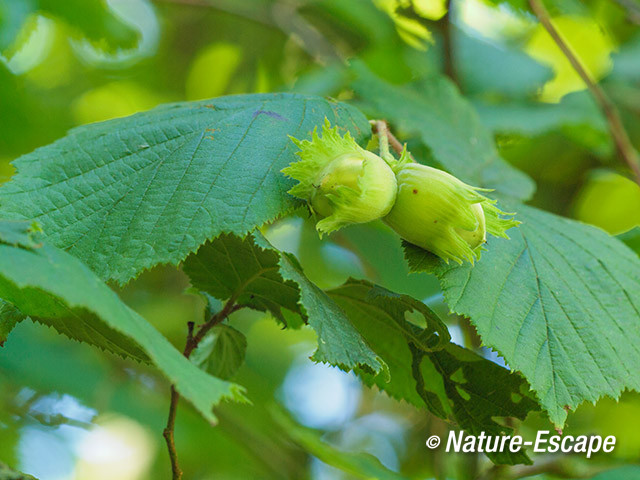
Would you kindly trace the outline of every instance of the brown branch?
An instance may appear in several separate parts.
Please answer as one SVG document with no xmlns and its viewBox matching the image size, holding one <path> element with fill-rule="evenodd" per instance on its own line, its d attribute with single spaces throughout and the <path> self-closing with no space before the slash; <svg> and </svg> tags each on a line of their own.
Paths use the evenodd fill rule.
<svg viewBox="0 0 640 480">
<path fill-rule="evenodd" d="M 188 322 L 188 332 L 183 355 L 188 359 L 208 332 L 215 326 L 223 321 L 232 313 L 243 307 L 240 305 L 235 305 L 235 298 L 231 298 L 224 306 L 222 310 L 214 315 L 198 329 L 197 333 L 194 336 L 194 322 Z M 163 433 L 167 446 L 172 469 L 172 480 L 181 480 L 183 473 L 180 468 L 175 443 L 174 432 L 178 406 L 180 395 L 176 390 L 175 385 L 171 385 L 170 407 L 166 426 Z"/>
<path fill-rule="evenodd" d="M 450 0 L 447 1 L 447 12 L 443 18 L 438 22 L 441 24 L 443 53 L 444 72 L 460 89 L 455 61 L 455 46 L 453 40 L 452 21 L 452 14 L 453 2 Z"/>
<path fill-rule="evenodd" d="M 628 18 L 630 21 L 639 25 L 640 25 L 640 5 L 632 0 L 612 0 L 616 3 L 623 9 L 627 12 Z"/>
<path fill-rule="evenodd" d="M 548 12 L 540 0 L 529 0 L 529 4 L 541 23 L 566 57 L 574 69 L 585 83 L 605 117 L 607 121 L 610 133 L 621 157 L 634 174 L 636 182 L 640 185 L 640 160 L 636 151 L 629 138 L 617 109 L 600 86 L 593 80 L 571 48 L 556 29 L 552 22 Z"/>
<path fill-rule="evenodd" d="M 174 436 L 175 422 L 180 395 L 173 384 L 171 387 L 171 393 L 170 406 L 167 423 L 163 433 L 167 446 L 171 464 L 172 472 L 172 480 L 180 480 L 183 474 L 180 468 L 176 449 Z"/>
</svg>

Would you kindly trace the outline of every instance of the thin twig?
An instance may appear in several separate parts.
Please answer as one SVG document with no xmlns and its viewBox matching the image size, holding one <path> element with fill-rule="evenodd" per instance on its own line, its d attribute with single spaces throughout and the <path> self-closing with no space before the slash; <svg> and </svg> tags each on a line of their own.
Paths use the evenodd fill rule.
<svg viewBox="0 0 640 480">
<path fill-rule="evenodd" d="M 298 12 L 298 8 L 294 5 L 290 4 L 276 2 L 272 8 L 272 17 L 275 23 L 282 31 L 299 40 L 300 45 L 320 63 L 327 63 L 333 61 L 341 61 L 341 57 L 332 43 L 314 26 Z"/>
<path fill-rule="evenodd" d="M 243 307 L 240 305 L 235 305 L 235 299 L 231 298 L 224 306 L 222 310 L 215 314 L 205 323 L 200 327 L 194 336 L 194 322 L 188 322 L 188 332 L 183 355 L 188 359 L 208 332 L 215 326 L 225 320 L 229 315 Z M 171 392 L 170 405 L 167 423 L 163 433 L 167 446 L 172 469 L 172 476 L 173 480 L 181 480 L 183 473 L 180 468 L 174 439 L 175 423 L 180 395 L 177 391 L 175 385 L 171 385 Z"/>
<path fill-rule="evenodd" d="M 585 83 L 605 117 L 608 124 L 610 133 L 622 158 L 634 174 L 636 182 L 640 185 L 640 160 L 636 151 L 629 138 L 617 109 L 600 86 L 593 80 L 571 48 L 556 29 L 552 22 L 548 12 L 540 0 L 529 0 L 529 4 L 541 23 L 569 61 L 574 69 Z"/>
<path fill-rule="evenodd" d="M 443 60 L 444 64 L 444 72 L 460 89 L 455 62 L 455 47 L 453 39 L 452 20 L 453 12 L 452 12 L 454 1 L 448 0 L 447 3 L 447 12 L 444 17 L 440 20 L 442 31 Z"/>
<path fill-rule="evenodd" d="M 171 385 L 171 393 L 170 406 L 167 423 L 163 433 L 167 446 L 172 469 L 172 476 L 173 480 L 180 480 L 183 474 L 180 468 L 176 449 L 174 435 L 176 414 L 180 395 L 177 391 L 174 385 Z"/>
<path fill-rule="evenodd" d="M 340 60 L 341 56 L 328 39 L 303 16 L 298 11 L 297 6 L 276 3 L 271 7 L 260 7 L 236 0 L 153 0 L 157 3 L 165 3 L 188 6 L 209 8 L 247 19 L 264 25 L 278 29 L 298 42 L 307 53 L 317 61 L 325 63 L 334 60 Z"/>
<path fill-rule="evenodd" d="M 640 5 L 632 0 L 612 0 L 616 3 L 628 13 L 628 19 L 632 22 L 640 25 Z"/>
</svg>

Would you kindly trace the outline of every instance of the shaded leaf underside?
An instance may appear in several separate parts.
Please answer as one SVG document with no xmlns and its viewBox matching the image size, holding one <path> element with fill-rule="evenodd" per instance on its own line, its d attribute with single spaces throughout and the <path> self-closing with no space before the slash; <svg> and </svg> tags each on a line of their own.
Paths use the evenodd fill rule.
<svg viewBox="0 0 640 480">
<path fill-rule="evenodd" d="M 258 231 L 244 239 L 225 234 L 207 243 L 185 260 L 183 268 L 195 288 L 222 300 L 230 299 L 238 304 L 269 312 L 286 325 L 284 310 L 300 315 L 317 332 L 318 348 L 313 357 L 315 361 L 326 362 L 348 370 L 361 366 L 377 373 L 383 367 L 379 359 L 362 338 L 343 311 L 319 288 L 306 278 L 295 258 L 277 250 Z"/>
<path fill-rule="evenodd" d="M 388 366 L 388 377 L 383 374 L 373 375 L 363 371 L 357 371 L 367 384 L 376 386 L 398 400 L 402 399 L 419 408 L 426 408 L 442 418 L 455 423 L 472 435 L 482 432 L 492 435 L 506 434 L 511 430 L 495 421 L 496 417 L 512 417 L 524 419 L 529 412 L 538 409 L 536 402 L 529 398 L 529 387 L 521 377 L 494 363 L 450 342 L 445 326 L 425 305 L 407 296 L 395 294 L 364 281 L 350 280 L 345 284 L 328 292 L 329 296 L 344 310 L 365 340 Z M 513 464 L 530 462 L 525 452 L 488 454 L 494 462 Z M 423 330 L 405 319 L 405 312 L 418 312 L 424 317 L 428 328 Z"/>
</svg>

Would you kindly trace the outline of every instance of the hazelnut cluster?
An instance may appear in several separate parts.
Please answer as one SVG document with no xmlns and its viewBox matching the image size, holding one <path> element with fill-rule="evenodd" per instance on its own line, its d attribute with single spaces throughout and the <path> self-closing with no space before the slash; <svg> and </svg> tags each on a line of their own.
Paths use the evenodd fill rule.
<svg viewBox="0 0 640 480">
<path fill-rule="evenodd" d="M 466 260 L 472 263 L 479 258 L 487 234 L 508 238 L 505 231 L 519 224 L 512 216 L 499 210 L 495 201 L 483 195 L 487 190 L 468 185 L 452 175 L 441 170 L 413 162 L 405 147 L 398 161 L 385 150 L 379 156 L 359 146 L 349 133 L 343 136 L 325 120 L 321 137 L 315 129 L 311 141 L 292 139 L 299 148 L 299 159 L 281 171 L 298 182 L 289 193 L 308 202 L 312 211 L 319 219 L 316 228 L 321 233 L 329 233 L 350 224 L 369 222 L 380 218 L 405 240 L 437 255 L 446 261 L 453 260 L 459 263 Z M 381 151 L 387 146 L 381 141 Z"/>
</svg>

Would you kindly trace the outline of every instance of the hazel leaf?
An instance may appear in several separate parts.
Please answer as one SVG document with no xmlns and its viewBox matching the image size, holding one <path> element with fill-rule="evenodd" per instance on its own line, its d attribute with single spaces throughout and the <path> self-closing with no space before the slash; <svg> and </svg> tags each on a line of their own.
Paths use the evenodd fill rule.
<svg viewBox="0 0 640 480">
<path fill-rule="evenodd" d="M 22 313 L 71 337 L 117 353 L 152 363 L 201 414 L 211 423 L 217 422 L 212 408 L 223 400 L 245 401 L 242 387 L 207 374 L 188 361 L 169 341 L 148 322 L 122 302 L 119 297 L 78 259 L 65 252 L 45 244 L 35 250 L 0 244 L 0 297 L 18 308 Z"/>
<path fill-rule="evenodd" d="M 205 101 L 167 105 L 128 117 L 76 128 L 65 137 L 20 158 L 14 162 L 18 174 L 0 188 L 0 210 L 5 218 L 39 220 L 50 244 L 65 250 L 81 259 L 103 279 L 112 279 L 122 284 L 137 276 L 142 271 L 160 263 L 176 264 L 206 241 L 226 231 L 242 236 L 255 228 L 299 206 L 300 202 L 286 192 L 294 185 L 279 171 L 295 159 L 295 147 L 288 135 L 304 137 L 326 118 L 362 143 L 371 135 L 367 118 L 354 108 L 318 97 L 290 94 L 260 94 L 223 97 Z"/>
<path fill-rule="evenodd" d="M 184 271 L 190 278 L 192 286 L 221 300 L 233 299 L 235 303 L 262 311 L 267 311 L 285 325 L 289 325 L 292 314 L 301 318 L 316 332 L 318 347 L 312 359 L 319 362 L 324 362 L 349 370 L 359 367 L 374 372 L 383 371 L 385 365 L 356 330 L 341 308 L 318 287 L 308 279 L 294 256 L 277 250 L 257 231 L 242 239 L 233 235 L 223 235 L 205 244 L 195 253 L 190 255 L 184 263 Z"/>
<path fill-rule="evenodd" d="M 562 427 L 567 417 L 567 413 L 585 401 L 594 402 L 606 395 L 617 399 L 626 388 L 640 390 L 640 330 L 637 325 L 640 314 L 640 257 L 622 243 L 599 229 L 529 207 L 511 203 L 506 207 L 517 211 L 522 224 L 509 232 L 511 239 L 490 238 L 487 250 L 476 265 L 447 265 L 419 249 L 407 247 L 406 252 L 410 267 L 415 271 L 428 271 L 438 276 L 448 305 L 453 312 L 469 317 L 486 345 L 498 351 L 511 368 L 520 371 L 529 382 L 543 407 L 557 426 Z"/>
<path fill-rule="evenodd" d="M 358 375 L 369 385 L 375 385 L 394 398 L 404 400 L 419 408 L 426 408 L 436 415 L 463 428 L 470 434 L 477 435 L 483 432 L 492 435 L 507 434 L 512 430 L 496 421 L 496 417 L 512 417 L 522 419 L 530 412 L 538 409 L 536 402 L 529 396 L 527 383 L 518 375 L 470 351 L 451 343 L 446 326 L 426 305 L 410 297 L 392 292 L 365 281 L 349 280 L 344 285 L 328 291 L 329 296 L 343 309 L 362 336 L 389 367 L 388 376 L 357 370 Z M 495 463 L 531 463 L 525 453 L 500 452 L 487 454 Z M 424 326 L 409 322 L 406 317 L 407 312 L 418 312 L 424 319 Z"/>
</svg>

